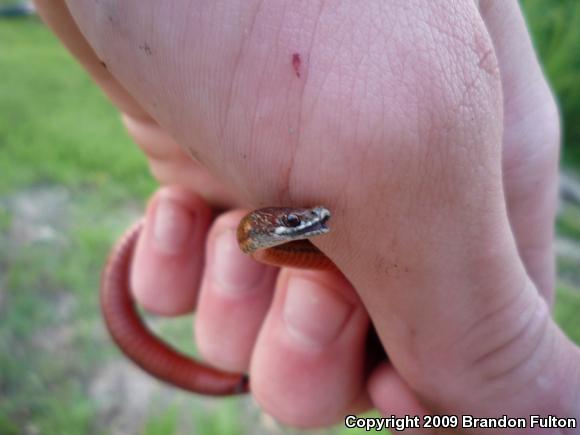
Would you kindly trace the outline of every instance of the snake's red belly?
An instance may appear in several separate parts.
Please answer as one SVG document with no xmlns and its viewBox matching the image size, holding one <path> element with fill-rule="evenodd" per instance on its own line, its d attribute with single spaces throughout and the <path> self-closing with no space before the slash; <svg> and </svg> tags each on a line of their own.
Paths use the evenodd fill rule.
<svg viewBox="0 0 580 435">
<path fill-rule="evenodd" d="M 102 311 L 107 327 L 113 339 L 126 356 L 147 372 L 157 378 L 185 390 L 206 395 L 229 395 L 248 392 L 248 379 L 246 375 L 224 372 L 202 364 L 194 359 L 179 352 L 155 336 L 142 321 L 132 297 L 129 285 L 131 264 L 136 243 L 142 227 L 140 223 L 127 232 L 112 250 L 102 276 L 100 296 Z"/>
</svg>

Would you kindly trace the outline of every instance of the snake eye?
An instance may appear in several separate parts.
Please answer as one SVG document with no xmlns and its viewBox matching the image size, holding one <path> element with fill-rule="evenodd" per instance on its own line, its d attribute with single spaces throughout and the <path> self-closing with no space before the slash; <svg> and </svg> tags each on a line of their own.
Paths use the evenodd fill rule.
<svg viewBox="0 0 580 435">
<path fill-rule="evenodd" d="M 284 224 L 289 227 L 296 227 L 300 225 L 301 224 L 301 220 L 300 219 L 297 215 L 293 214 L 289 214 L 285 217 L 284 222 Z"/>
</svg>

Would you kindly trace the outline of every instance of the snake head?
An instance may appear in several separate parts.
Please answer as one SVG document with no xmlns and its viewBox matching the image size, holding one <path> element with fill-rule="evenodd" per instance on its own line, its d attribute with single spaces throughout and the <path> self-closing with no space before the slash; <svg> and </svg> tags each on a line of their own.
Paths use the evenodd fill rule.
<svg viewBox="0 0 580 435">
<path fill-rule="evenodd" d="M 296 240 L 306 239 L 330 232 L 326 225 L 331 215 L 328 209 L 323 207 L 303 208 L 282 208 L 270 207 L 256 210 L 245 216 L 240 222 L 237 232 L 238 242 L 243 252 L 250 253 L 260 249 L 264 249 Z"/>
</svg>

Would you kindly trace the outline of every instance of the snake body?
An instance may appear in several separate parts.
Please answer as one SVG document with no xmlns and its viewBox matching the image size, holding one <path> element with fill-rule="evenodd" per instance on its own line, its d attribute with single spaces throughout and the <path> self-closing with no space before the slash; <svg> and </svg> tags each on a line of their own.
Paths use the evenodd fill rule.
<svg viewBox="0 0 580 435">
<path fill-rule="evenodd" d="M 204 364 L 176 350 L 151 332 L 144 323 L 132 298 L 130 287 L 130 267 L 142 224 L 138 223 L 123 235 L 112 250 L 102 275 L 100 294 L 101 308 L 108 331 L 117 345 L 127 357 L 151 375 L 174 386 L 195 393 L 218 396 L 240 394 L 248 391 L 249 383 L 247 375 L 222 371 Z M 334 267 L 333 263 L 307 239 L 328 232 L 326 224 L 330 218 L 330 213 L 325 207 L 303 208 L 270 208 L 257 209 L 243 217 L 238 225 L 237 236 L 240 249 L 260 262 L 273 265 L 315 269 L 329 269 Z"/>
</svg>

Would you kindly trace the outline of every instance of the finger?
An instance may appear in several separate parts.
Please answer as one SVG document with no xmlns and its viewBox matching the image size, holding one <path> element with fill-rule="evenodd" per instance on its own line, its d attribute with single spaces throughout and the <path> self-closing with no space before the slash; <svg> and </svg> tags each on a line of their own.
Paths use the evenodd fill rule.
<svg viewBox="0 0 580 435">
<path fill-rule="evenodd" d="M 257 336 L 272 299 L 277 272 L 276 268 L 261 264 L 241 252 L 237 244 L 236 233 L 237 225 L 244 213 L 240 211 L 234 211 L 220 216 L 215 222 L 208 236 L 207 251 L 207 263 L 204 274 L 195 322 L 196 341 L 204 358 L 216 366 L 229 371 L 244 372 L 248 370 L 251 353 Z"/>
<path fill-rule="evenodd" d="M 129 134 L 147 156 L 151 171 L 155 178 L 163 184 L 169 185 L 194 186 L 196 191 L 200 195 L 213 206 L 219 208 L 229 208 L 240 203 L 239 199 L 220 181 L 215 178 L 209 171 L 193 158 L 171 137 L 167 131 L 151 118 L 138 118 L 125 114 L 122 119 Z"/>
<path fill-rule="evenodd" d="M 518 3 L 514 1 L 481 0 L 480 5 L 481 12 L 494 44 L 503 84 L 505 125 L 504 134 L 504 184 L 510 220 L 519 251 L 528 273 L 545 299 L 552 302 L 555 278 L 554 255 L 552 245 L 558 186 L 559 123 L 557 109 L 533 48 Z"/>
<path fill-rule="evenodd" d="M 383 363 L 373 370 L 368 382 L 368 389 L 373 405 L 385 416 L 396 415 L 394 416 L 415 415 L 422 416 L 428 413 L 427 409 L 420 404 L 416 396 L 410 388 L 389 363 Z"/>
<path fill-rule="evenodd" d="M 354 412 L 362 410 L 368 404 L 364 386 L 364 365 L 365 341 L 368 324 L 367 315 L 353 289 L 343 277 L 336 273 L 292 270 L 283 270 L 279 278 L 273 303 L 257 341 L 251 364 L 250 376 L 251 388 L 257 400 L 268 413 L 285 423 L 305 427 L 332 424 L 343 418 L 347 411 Z"/>
<path fill-rule="evenodd" d="M 143 230 L 138 242 L 131 272 L 131 286 L 136 300 L 148 310 L 161 315 L 177 315 L 193 310 L 196 300 L 198 284 L 203 271 L 205 240 L 211 219 L 211 210 L 199 196 L 185 189 L 173 186 L 161 188 L 153 197 L 148 207 Z"/>
</svg>

